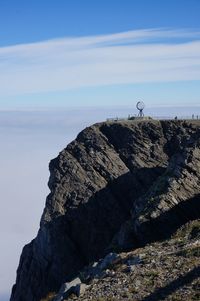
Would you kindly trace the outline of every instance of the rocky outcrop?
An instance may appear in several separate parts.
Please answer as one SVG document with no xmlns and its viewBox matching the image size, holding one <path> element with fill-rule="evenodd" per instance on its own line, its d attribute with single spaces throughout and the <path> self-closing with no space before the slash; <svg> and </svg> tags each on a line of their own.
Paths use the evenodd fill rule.
<svg viewBox="0 0 200 301">
<path fill-rule="evenodd" d="M 87 128 L 54 159 L 50 163 L 50 176 L 49 183 L 50 193 L 47 198 L 38 235 L 30 244 L 24 247 L 17 273 L 17 279 L 12 292 L 11 301 L 38 301 L 52 291 L 58 291 L 61 285 L 75 278 L 84 266 L 105 256 L 109 250 L 115 249 L 122 250 L 139 247 L 147 243 L 169 237 L 172 233 L 189 220 L 197 218 L 199 213 L 200 177 L 200 132 L 198 124 L 181 121 L 151 121 L 108 122 L 97 124 Z"/>
</svg>

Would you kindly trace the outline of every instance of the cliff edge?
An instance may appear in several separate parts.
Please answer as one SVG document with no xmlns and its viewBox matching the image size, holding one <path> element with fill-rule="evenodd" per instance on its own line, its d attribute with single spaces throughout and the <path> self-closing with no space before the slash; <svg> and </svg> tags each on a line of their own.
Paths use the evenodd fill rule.
<svg viewBox="0 0 200 301">
<path fill-rule="evenodd" d="M 200 218 L 200 122 L 180 121 L 168 121 L 140 121 L 108 122 L 96 124 L 83 130 L 49 165 L 50 173 L 49 184 L 50 192 L 47 198 L 37 237 L 30 243 L 24 247 L 17 272 L 17 279 L 12 291 L 11 301 L 39 301 L 50 292 L 58 292 L 62 283 L 73 280 L 87 266 L 105 256 L 111 251 L 120 252 L 131 252 L 152 244 L 169 239 L 184 225 Z"/>
</svg>

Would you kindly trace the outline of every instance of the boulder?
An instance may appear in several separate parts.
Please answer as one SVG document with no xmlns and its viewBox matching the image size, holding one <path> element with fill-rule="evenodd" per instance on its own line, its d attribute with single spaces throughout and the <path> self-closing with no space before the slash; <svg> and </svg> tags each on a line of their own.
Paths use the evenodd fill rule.
<svg viewBox="0 0 200 301">
<path fill-rule="evenodd" d="M 74 294 L 78 297 L 84 293 L 87 286 L 86 284 L 80 282 L 82 281 L 78 278 L 76 278 L 70 282 L 64 283 L 61 287 L 57 295 L 53 300 L 54 301 L 61 301 L 68 297 L 72 294 Z"/>
</svg>

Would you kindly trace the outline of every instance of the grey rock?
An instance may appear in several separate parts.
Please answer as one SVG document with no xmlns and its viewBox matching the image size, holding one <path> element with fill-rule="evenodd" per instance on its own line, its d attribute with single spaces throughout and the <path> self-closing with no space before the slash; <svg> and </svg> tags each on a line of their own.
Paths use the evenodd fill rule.
<svg viewBox="0 0 200 301">
<path fill-rule="evenodd" d="M 61 301 L 68 297 L 72 294 L 76 295 L 78 297 L 84 294 L 85 291 L 89 286 L 81 282 L 79 278 L 76 278 L 70 282 L 64 283 L 61 287 L 57 295 L 53 300 L 54 301 Z"/>
<path fill-rule="evenodd" d="M 98 262 L 94 262 L 93 264 L 86 267 L 81 271 L 81 277 L 84 282 L 87 282 L 92 279 L 97 278 L 102 278 L 106 276 L 114 274 L 109 270 L 109 268 L 112 264 L 116 263 L 119 258 L 120 260 L 120 256 L 118 254 L 114 253 L 108 253 L 104 258 L 99 260 Z"/>
<path fill-rule="evenodd" d="M 75 278 L 75 279 L 70 282 L 69 282 L 62 284 L 62 285 L 57 295 L 54 299 L 53 301 L 60 301 L 65 300 L 63 299 L 73 293 L 79 296 L 81 292 L 81 284 L 82 284 L 80 279 L 79 278 Z M 82 289 L 83 291 L 83 288 Z"/>
<path fill-rule="evenodd" d="M 118 254 L 114 253 L 110 253 L 106 255 L 104 259 L 102 259 L 97 266 L 100 270 L 104 270 L 106 269 L 115 262 L 117 262 L 115 261 L 121 257 Z"/>
<path fill-rule="evenodd" d="M 141 264 L 142 261 L 139 256 L 135 256 L 137 257 L 132 258 L 127 261 L 127 264 L 130 266 Z"/>
<path fill-rule="evenodd" d="M 94 125 L 81 132 L 74 141 L 67 146 L 49 165 L 50 173 L 49 183 L 50 193 L 47 198 L 38 233 L 35 239 L 23 249 L 17 273 L 16 283 L 12 289 L 11 301 L 39 301 L 50 292 L 58 291 L 62 283 L 69 282 L 78 275 L 83 268 L 92 262 L 96 262 L 111 250 L 125 250 L 132 249 L 150 242 L 169 237 L 176 229 L 189 220 L 194 219 L 199 215 L 200 175 L 200 134 L 199 125 L 183 121 L 153 121 L 106 122 Z"/>
</svg>

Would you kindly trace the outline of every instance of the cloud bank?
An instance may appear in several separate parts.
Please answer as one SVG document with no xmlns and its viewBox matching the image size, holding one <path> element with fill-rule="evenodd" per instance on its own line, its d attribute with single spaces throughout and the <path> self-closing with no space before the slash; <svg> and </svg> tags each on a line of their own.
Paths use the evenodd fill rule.
<svg viewBox="0 0 200 301">
<path fill-rule="evenodd" d="M 200 80 L 200 32 L 195 32 L 184 30 L 145 29 L 125 32 L 108 35 L 66 38 L 52 40 L 29 44 L 23 44 L 0 48 L 0 96 L 18 95 L 26 93 L 36 93 L 54 91 L 59 91 L 84 87 L 119 84 L 128 84 L 152 82 L 184 81 L 189 80 Z"/>
</svg>

